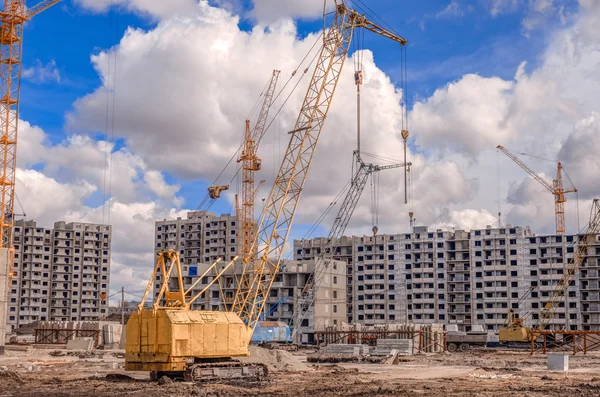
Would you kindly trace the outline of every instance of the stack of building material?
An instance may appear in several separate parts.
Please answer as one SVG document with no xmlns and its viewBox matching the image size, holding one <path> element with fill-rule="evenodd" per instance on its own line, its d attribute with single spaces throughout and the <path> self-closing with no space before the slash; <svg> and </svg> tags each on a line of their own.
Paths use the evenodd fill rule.
<svg viewBox="0 0 600 397">
<path fill-rule="evenodd" d="M 378 339 L 376 343 L 377 343 L 376 348 L 371 349 L 372 355 L 378 355 L 387 356 L 391 354 L 392 350 L 396 350 L 398 353 L 398 355 L 413 355 L 413 339 Z"/>
<path fill-rule="evenodd" d="M 363 355 L 370 354 L 370 350 L 368 345 L 352 344 L 331 344 L 326 346 L 321 347 L 318 352 L 322 354 L 330 354 L 355 355 Z"/>
<path fill-rule="evenodd" d="M 123 325 L 119 324 L 104 324 L 102 327 L 102 337 L 104 349 L 112 349 L 119 348 L 122 332 Z"/>
</svg>

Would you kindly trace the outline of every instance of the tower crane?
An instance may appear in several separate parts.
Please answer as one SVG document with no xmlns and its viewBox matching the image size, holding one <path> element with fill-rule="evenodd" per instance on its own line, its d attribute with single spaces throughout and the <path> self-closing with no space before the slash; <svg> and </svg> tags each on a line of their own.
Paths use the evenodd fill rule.
<svg viewBox="0 0 600 397">
<path fill-rule="evenodd" d="M 196 380 L 218 376 L 222 372 L 255 376 L 261 374 L 260 366 L 250 367 L 228 360 L 232 357 L 249 355 L 248 345 L 264 307 L 268 293 L 279 270 L 283 252 L 317 144 L 346 58 L 354 29 L 363 27 L 406 46 L 407 40 L 379 26 L 345 5 L 343 0 L 336 0 L 332 26 L 324 33 L 323 43 L 310 84 L 294 128 L 290 133 L 290 140 L 261 219 L 249 256 L 243 259 L 244 268 L 230 311 L 192 311 L 185 297 L 181 268 L 177 251 L 168 254 L 169 270 L 164 264 L 164 255 L 160 255 L 149 285 L 154 284 L 159 268 L 165 305 L 156 304 L 145 311 L 142 304 L 131 316 L 126 326 L 126 370 L 149 370 L 155 373 L 184 374 L 187 379 Z M 179 291 L 166 291 L 165 287 L 175 266 Z"/>
<path fill-rule="evenodd" d="M 262 106 L 256 123 L 253 129 L 250 128 L 250 120 L 246 120 L 246 125 L 244 143 L 242 152 L 238 161 L 242 163 L 242 214 L 241 218 L 242 228 L 242 257 L 249 257 L 255 234 L 255 228 L 254 211 L 256 189 L 254 177 L 255 173 L 261 169 L 261 159 L 257 156 L 257 152 L 260 141 L 264 134 L 268 114 L 273 102 L 273 98 L 280 72 L 279 70 L 273 70 L 268 87 L 265 93 Z"/>
<path fill-rule="evenodd" d="M 553 318 L 556 311 L 560 303 L 564 298 L 572 281 L 586 258 L 588 253 L 588 249 L 598 242 L 598 235 L 600 232 L 600 199 L 594 199 L 591 208 L 589 222 L 586 228 L 580 238 L 576 249 L 572 258 L 568 263 L 562 275 L 549 298 L 542 308 L 539 318 L 539 323 L 530 328 L 524 326 L 524 317 L 518 318 L 514 312 L 510 311 L 505 326 L 499 328 L 499 340 L 504 343 L 517 342 L 534 342 L 538 339 L 539 333 L 547 328 Z M 529 293 L 535 287 L 531 287 Z"/>
<path fill-rule="evenodd" d="M 4 7 L 0 14 L 0 135 L 0 159 L 1 163 L 0 188 L 0 249 L 9 249 L 9 283 L 13 275 L 13 231 L 16 172 L 17 140 L 19 113 L 20 85 L 22 65 L 23 31 L 24 23 L 53 5 L 57 4 L 60 0 L 44 0 L 29 8 L 26 7 L 26 0 L 4 0 Z"/>
<path fill-rule="evenodd" d="M 552 193 L 555 199 L 555 211 L 556 233 L 563 236 L 565 232 L 564 209 L 564 204 L 566 201 L 565 193 L 577 192 L 577 188 L 565 190 L 564 191 L 562 179 L 562 166 L 561 162 L 557 162 L 557 172 L 556 177 L 551 184 L 549 183 L 539 175 L 531 169 L 512 153 L 501 145 L 498 145 L 497 148 L 518 165 L 543 186 L 551 193 Z"/>
<path fill-rule="evenodd" d="M 404 163 L 385 165 L 377 165 L 364 162 L 358 150 L 353 152 L 358 166 L 352 178 L 350 187 L 342 203 L 332 226 L 326 238 L 326 244 L 321 250 L 320 254 L 315 260 L 315 268 L 313 273 L 311 273 L 306 283 L 308 287 L 306 294 L 299 299 L 299 303 L 292 329 L 292 339 L 295 338 L 304 319 L 307 315 L 314 302 L 318 288 L 329 266 L 330 260 L 335 254 L 335 250 L 339 242 L 339 240 L 343 235 L 366 185 L 369 176 L 380 171 L 390 169 L 410 166 L 412 163 Z"/>
</svg>

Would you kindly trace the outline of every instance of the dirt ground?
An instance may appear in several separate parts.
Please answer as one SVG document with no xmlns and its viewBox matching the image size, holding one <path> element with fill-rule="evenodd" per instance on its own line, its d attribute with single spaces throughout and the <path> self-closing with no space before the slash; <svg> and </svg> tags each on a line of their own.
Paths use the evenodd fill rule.
<svg viewBox="0 0 600 397">
<path fill-rule="evenodd" d="M 151 382 L 146 372 L 127 372 L 122 369 L 124 359 L 114 352 L 81 355 L 64 351 L 51 356 L 48 350 L 30 349 L 24 352 L 10 351 L 4 356 L 0 356 L 0 397 L 17 396 L 179 396 L 311 396 L 527 396 L 531 397 L 576 395 L 580 397 L 600 395 L 600 354 L 571 356 L 569 373 L 550 372 L 545 369 L 546 355 L 530 355 L 525 351 L 505 351 L 483 350 L 442 355 L 402 357 L 399 365 L 361 364 L 311 365 L 306 363 L 306 352 L 293 353 L 253 350 L 256 361 L 267 363 L 270 369 L 269 379 L 259 382 L 239 382 L 200 384 L 181 382 Z"/>
</svg>

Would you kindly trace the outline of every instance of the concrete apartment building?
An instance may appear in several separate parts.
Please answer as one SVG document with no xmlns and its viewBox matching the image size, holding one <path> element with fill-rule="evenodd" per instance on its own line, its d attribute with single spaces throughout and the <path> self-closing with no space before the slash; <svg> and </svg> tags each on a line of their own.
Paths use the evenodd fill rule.
<svg viewBox="0 0 600 397">
<path fill-rule="evenodd" d="M 314 343 L 314 332 L 319 331 L 324 331 L 326 327 L 340 324 L 346 320 L 346 291 L 345 278 L 346 268 L 345 263 L 338 261 L 333 261 L 325 273 L 318 286 L 314 305 L 303 321 L 299 329 L 300 339 L 303 343 Z M 292 324 L 299 306 L 297 302 L 307 287 L 306 283 L 315 266 L 314 261 L 282 260 L 281 268 L 274 281 L 268 297 L 265 313 L 265 321 L 282 321 L 288 324 Z M 235 278 L 241 276 L 240 272 L 234 272 L 232 268 L 241 269 L 239 261 L 224 273 L 221 279 L 221 286 L 216 282 L 193 303 L 192 308 L 198 310 L 226 310 L 233 302 L 236 291 Z M 184 288 L 188 289 L 212 264 L 199 263 L 194 265 L 182 264 Z M 202 279 L 190 292 L 190 296 L 194 296 L 200 293 L 213 279 L 216 273 L 212 272 Z M 178 289 L 176 274 L 172 274 L 169 283 L 169 288 Z M 159 284 L 155 284 L 155 299 L 158 293 Z M 157 283 L 160 282 L 161 275 L 157 275 Z M 226 265 L 218 265 L 219 271 Z M 223 292 L 223 298 L 221 292 L 221 287 Z"/>
<path fill-rule="evenodd" d="M 469 231 L 430 231 L 425 227 L 415 227 L 412 233 L 379 236 L 342 237 L 333 257 L 347 263 L 347 321 L 369 325 L 400 322 L 457 324 L 460 330 L 471 330 L 475 324 L 489 330 L 497 330 L 504 322 L 509 309 L 525 317 L 526 324 L 535 325 L 539 319 L 539 314 L 564 272 L 565 263 L 572 259 L 579 236 L 537 236 L 528 228 L 508 225 L 504 228 L 490 228 Z M 569 290 L 565 301 L 559 305 L 550 327 L 556 329 L 600 330 L 600 242 L 588 251 L 588 255 Z M 305 260 L 318 256 L 325 242 L 321 237 L 310 240 L 298 240 L 294 242 L 294 258 Z"/>
<path fill-rule="evenodd" d="M 173 220 L 156 221 L 155 226 L 155 252 L 171 249 L 179 250 L 181 262 L 186 264 L 211 263 L 220 258 L 228 261 L 241 253 L 241 222 L 238 217 L 226 214 L 220 216 L 206 211 L 192 211 L 187 213 L 187 219 L 178 218 Z"/>
<path fill-rule="evenodd" d="M 404 305 L 406 283 L 397 278 L 397 267 L 400 262 L 399 235 L 379 235 L 381 236 L 342 237 L 334 250 L 333 258 L 346 263 L 347 306 L 346 321 L 350 323 L 355 321 L 371 325 L 406 321 L 406 311 Z M 327 242 L 325 238 L 317 238 L 310 240 L 294 240 L 294 259 L 299 260 L 311 260 L 319 256 L 323 248 Z"/>
<path fill-rule="evenodd" d="M 110 278 L 111 227 L 107 225 L 56 222 L 53 229 L 40 228 L 34 221 L 16 221 L 14 227 L 14 245 L 15 249 L 14 266 L 15 276 L 10 286 L 7 325 L 12 329 L 39 320 L 57 320 L 64 321 L 85 320 L 89 321 L 98 320 L 107 314 L 107 301 L 100 298 L 104 294 L 108 295 Z"/>
</svg>

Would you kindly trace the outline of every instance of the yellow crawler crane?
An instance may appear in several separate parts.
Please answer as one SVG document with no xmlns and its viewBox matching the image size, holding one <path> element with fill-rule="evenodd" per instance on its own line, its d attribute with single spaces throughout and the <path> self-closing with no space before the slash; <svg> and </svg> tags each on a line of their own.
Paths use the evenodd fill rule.
<svg viewBox="0 0 600 397">
<path fill-rule="evenodd" d="M 211 379 L 221 377 L 261 376 L 266 374 L 266 368 L 260 365 L 243 366 L 238 362 L 222 359 L 226 357 L 249 356 L 248 347 L 252 333 L 236 313 L 228 312 L 191 310 L 191 304 L 216 282 L 220 282 L 220 277 L 237 259 L 218 269 L 219 260 L 214 263 L 188 288 L 184 289 L 181 266 L 178 251 L 168 250 L 159 253 L 155 268 L 147 286 L 142 302 L 148 297 L 153 285 L 160 275 L 161 288 L 151 308 L 145 310 L 141 302 L 138 308 L 129 318 L 126 329 L 126 370 L 151 371 L 152 379 L 164 375 L 181 376 L 188 380 Z M 193 296 L 189 294 L 199 282 L 214 270 L 214 278 L 203 289 Z M 168 288 L 171 275 L 176 275 L 178 290 L 173 292 Z M 215 363 L 213 359 L 219 359 L 220 363 Z"/>
<path fill-rule="evenodd" d="M 532 313 L 528 313 L 520 319 L 513 310 L 510 310 L 504 326 L 499 328 L 499 341 L 506 344 L 517 343 L 529 343 L 537 341 L 541 331 L 547 330 L 552 320 L 559 305 L 563 300 L 578 271 L 586 259 L 588 254 L 588 250 L 594 244 L 598 242 L 598 233 L 600 233 L 600 199 L 594 199 L 591 208 L 589 222 L 586 228 L 580 236 L 574 255 L 565 268 L 564 272 L 541 311 L 539 322 L 533 328 L 526 327 L 524 321 L 526 316 Z M 519 302 L 521 302 L 536 287 L 531 287 L 527 295 L 523 296 Z"/>
<path fill-rule="evenodd" d="M 323 44 L 299 115 L 294 128 L 290 133 L 290 141 L 263 213 L 248 257 L 243 258 L 243 269 L 233 303 L 228 312 L 191 310 L 191 304 L 215 282 L 220 282 L 220 276 L 232 265 L 233 261 L 218 272 L 210 283 L 196 296 L 188 297 L 189 292 L 207 273 L 218 268 L 216 262 L 185 291 L 178 252 L 167 251 L 160 254 L 143 300 L 138 309 L 128 320 L 126 332 L 126 369 L 149 371 L 155 376 L 163 374 L 174 376 L 184 375 L 186 379 L 195 381 L 217 378 L 259 376 L 267 372 L 263 366 L 234 362 L 231 357 L 247 356 L 249 343 L 268 297 L 268 293 L 279 270 L 283 252 L 315 150 L 346 58 L 355 28 L 364 28 L 405 45 L 408 41 L 370 21 L 338 0 L 332 13 L 333 19 L 332 26 L 323 34 Z M 162 286 L 152 308 L 144 310 L 143 303 L 160 271 Z M 168 282 L 174 270 L 177 274 L 177 291 L 169 290 Z"/>
</svg>

